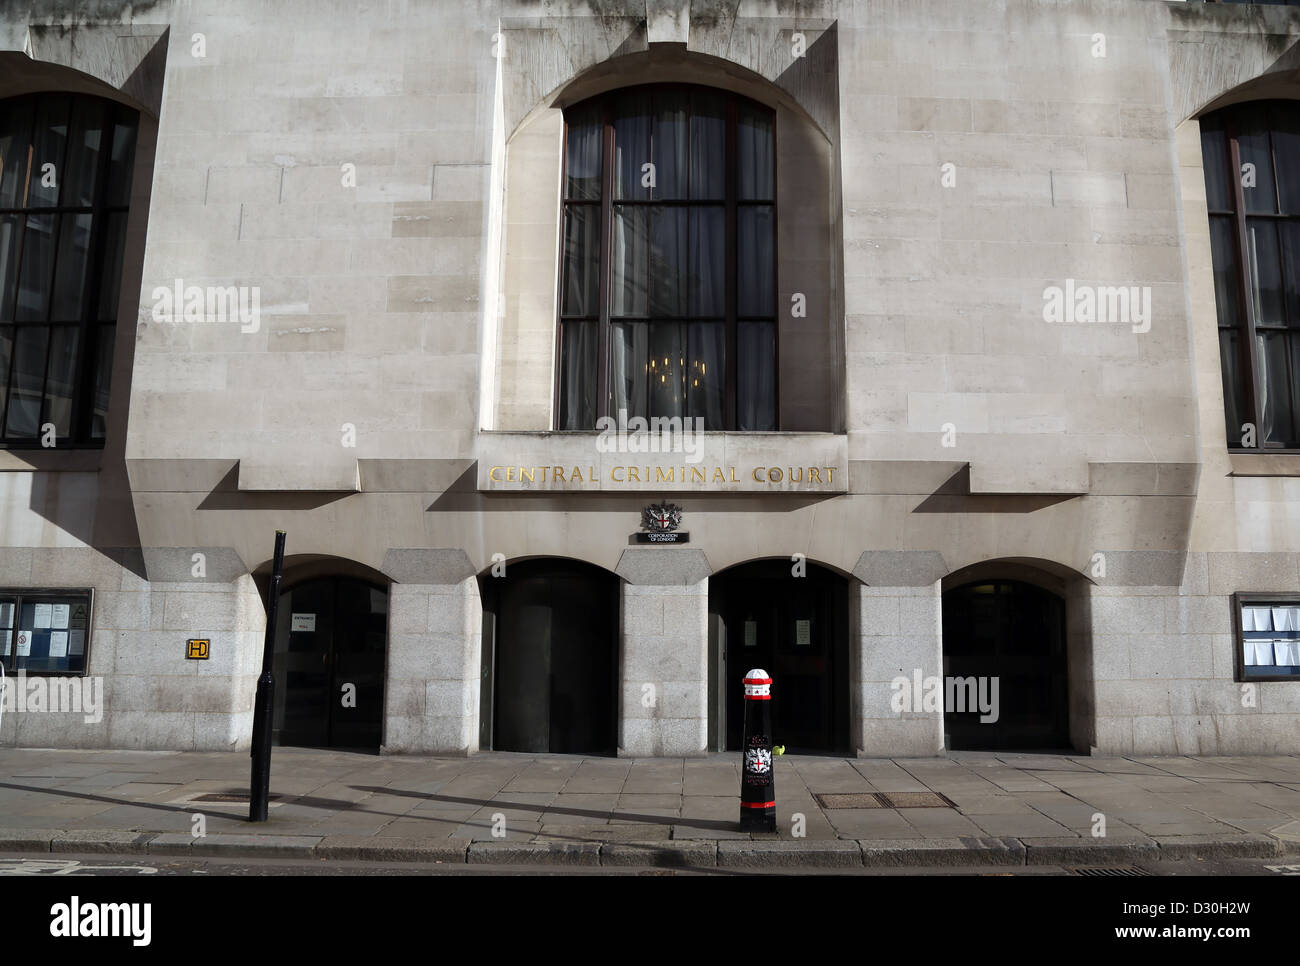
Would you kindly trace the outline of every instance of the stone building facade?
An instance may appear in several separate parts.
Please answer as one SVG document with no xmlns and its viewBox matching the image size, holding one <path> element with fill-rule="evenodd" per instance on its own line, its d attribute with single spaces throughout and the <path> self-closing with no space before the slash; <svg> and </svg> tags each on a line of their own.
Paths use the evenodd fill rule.
<svg viewBox="0 0 1300 966">
<path fill-rule="evenodd" d="M 103 714 L 5 713 L 0 743 L 58 747 L 241 750 L 249 746 L 274 530 L 289 534 L 278 636 L 281 742 L 466 755 L 484 749 L 654 756 L 734 747 L 739 678 L 754 663 L 773 672 L 778 731 L 797 752 L 939 756 L 948 748 L 1070 750 L 1083 754 L 1294 754 L 1300 751 L 1300 441 L 1291 438 L 1289 311 L 1300 326 L 1300 244 L 1292 248 L 1287 200 L 1300 196 L 1300 11 L 1289 6 L 1163 0 L 394 0 L 363 9 L 342 0 L 0 3 L 0 109 L 25 201 L 0 201 L 34 253 L 47 218 L 98 226 L 119 215 L 117 261 L 90 227 L 94 291 L 119 290 L 116 307 L 76 331 L 94 333 L 109 376 L 92 387 L 75 352 L 69 424 L 58 420 L 55 350 L 25 364 L 12 345 L 55 345 L 57 313 L 2 318 L 13 410 L 0 453 L 0 659 L 13 676 L 42 669 L 103 679 Z M 49 130 L 80 131 L 77 105 L 119 104 L 136 118 L 128 194 L 39 211 L 38 175 Z M 669 439 L 608 432 L 622 391 L 643 415 L 701 415 L 703 434 Z M 644 543 L 646 506 L 678 506 L 688 541 Z M 979 723 L 956 711 L 948 678 L 1000 703 Z M 41 121 L 53 95 L 69 95 L 73 120 Z M 190 639 L 208 641 L 207 659 L 187 658 Z"/>
</svg>

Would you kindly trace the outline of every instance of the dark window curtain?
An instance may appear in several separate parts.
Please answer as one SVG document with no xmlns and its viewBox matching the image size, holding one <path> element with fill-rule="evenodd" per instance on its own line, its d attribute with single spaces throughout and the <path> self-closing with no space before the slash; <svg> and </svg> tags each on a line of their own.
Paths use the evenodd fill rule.
<svg viewBox="0 0 1300 966">
<path fill-rule="evenodd" d="M 738 429 L 749 431 L 772 431 L 776 429 L 775 340 L 776 327 L 774 323 L 741 323 L 738 327 Z"/>
<path fill-rule="evenodd" d="M 593 322 L 565 322 L 561 329 L 559 430 L 582 430 L 594 428 L 596 419 L 597 397 L 596 363 L 598 338 L 598 325 Z"/>
<path fill-rule="evenodd" d="M 771 113 L 725 92 L 667 86 L 616 93 L 566 113 L 567 128 L 562 298 L 563 324 L 559 426 L 566 429 L 591 428 L 597 416 L 700 417 L 708 429 L 776 429 L 775 210 L 773 123 Z M 574 368 L 567 354 L 595 351 L 576 326 L 576 316 L 608 327 L 608 398 L 591 407 L 577 387 L 596 384 L 597 363 Z M 613 125 L 612 198 L 599 197 L 603 117 Z M 599 278 L 602 241 L 609 254 L 606 303 L 601 306 Z M 730 427 L 728 389 L 733 383 L 740 395 Z M 741 333 L 735 360 L 728 358 L 729 332 Z M 728 277 L 728 245 L 735 245 L 735 276 Z M 735 138 L 734 170 L 727 171 L 730 138 Z"/>
<path fill-rule="evenodd" d="M 647 416 L 648 353 L 648 325 L 642 322 L 629 323 L 616 323 L 611 326 L 611 414 L 616 420 L 621 412 L 626 412 L 627 418 Z"/>
</svg>

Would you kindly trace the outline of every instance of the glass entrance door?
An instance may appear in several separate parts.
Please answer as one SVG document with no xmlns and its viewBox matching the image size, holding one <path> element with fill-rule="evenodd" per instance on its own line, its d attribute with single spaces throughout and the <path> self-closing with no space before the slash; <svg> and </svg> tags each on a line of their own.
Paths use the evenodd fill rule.
<svg viewBox="0 0 1300 966">
<path fill-rule="evenodd" d="M 281 745 L 378 749 L 382 736 L 387 610 L 387 590 L 350 578 L 324 578 L 303 583 L 283 593 L 279 605 L 274 666 L 277 687 L 272 740 Z"/>
</svg>

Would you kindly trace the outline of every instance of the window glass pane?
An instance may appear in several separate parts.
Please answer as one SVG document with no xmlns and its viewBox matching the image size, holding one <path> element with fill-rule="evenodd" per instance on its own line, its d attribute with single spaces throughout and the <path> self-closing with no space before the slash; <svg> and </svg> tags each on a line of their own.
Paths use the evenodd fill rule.
<svg viewBox="0 0 1300 966">
<path fill-rule="evenodd" d="M 19 99 L 0 104 L 0 208 L 22 207 L 24 203 L 33 106 L 34 102 L 30 99 Z"/>
<path fill-rule="evenodd" d="M 1238 126 L 1238 142 L 1240 158 L 1243 170 L 1243 193 L 1247 212 L 1274 212 L 1276 208 L 1271 152 L 1268 134 L 1268 122 L 1264 104 L 1255 104 L 1240 109 L 1235 115 Z M 1246 167 L 1249 163 L 1254 165 L 1252 186 L 1252 176 Z"/>
<path fill-rule="evenodd" d="M 54 424 L 57 440 L 64 441 L 72 432 L 72 408 L 77 371 L 77 363 L 80 329 L 74 326 L 58 326 L 51 329 L 46 387 L 46 405 L 43 420 Z"/>
<path fill-rule="evenodd" d="M 80 98 L 73 102 L 71 133 L 61 194 L 60 204 L 64 206 L 88 206 L 93 203 L 105 135 L 106 105 L 103 101 Z"/>
<path fill-rule="evenodd" d="M 612 239 L 612 269 L 610 314 L 614 316 L 645 316 L 648 310 L 648 231 L 648 208 L 616 205 L 613 210 Z"/>
<path fill-rule="evenodd" d="M 737 379 L 738 411 L 737 415 L 738 429 L 746 431 L 775 431 L 777 427 L 776 416 L 776 374 L 775 343 L 776 327 L 774 323 L 739 323 L 738 328 L 738 360 Z"/>
<path fill-rule="evenodd" d="M 1228 181 L 1228 169 L 1229 165 L 1226 138 L 1222 130 L 1217 125 L 1211 126 L 1202 126 L 1202 153 L 1206 184 L 1208 206 L 1210 210 L 1230 210 L 1234 207 L 1232 194 Z"/>
<path fill-rule="evenodd" d="M 704 428 L 709 431 L 725 429 L 725 323 L 724 322 L 694 323 L 689 326 L 689 351 L 687 371 L 688 384 L 687 389 L 688 408 L 687 416 L 704 418 Z"/>
<path fill-rule="evenodd" d="M 655 166 L 655 186 L 653 196 L 657 199 L 684 199 L 687 195 L 688 96 L 683 92 L 665 91 L 656 94 L 654 100 L 653 159 Z"/>
<path fill-rule="evenodd" d="M 1239 355 L 1240 339 L 1238 329 L 1221 329 L 1219 333 L 1225 406 L 1225 428 L 1227 443 L 1230 448 L 1241 448 L 1244 435 L 1242 426 L 1252 418 L 1248 416 L 1245 388 L 1241 375 L 1241 363 Z"/>
<path fill-rule="evenodd" d="M 688 303 L 687 268 L 687 208 L 655 206 L 649 210 L 652 233 L 650 256 L 650 301 L 649 314 L 653 317 L 673 317 L 685 315 Z"/>
<path fill-rule="evenodd" d="M 108 184 L 107 204 L 117 206 L 126 206 L 129 202 L 132 183 L 134 151 L 137 119 L 133 117 L 126 120 L 119 120 L 114 128 L 113 141 Z"/>
<path fill-rule="evenodd" d="M 647 392 L 648 326 L 643 323 L 616 323 L 611 326 L 611 388 L 610 415 L 618 419 L 621 412 L 626 412 L 627 418 L 638 417 L 646 418 Z"/>
<path fill-rule="evenodd" d="M 5 405 L 8 395 L 8 383 L 13 352 L 15 335 L 15 328 L 10 325 L 0 325 L 0 436 L 3 436 L 3 418 Z"/>
<path fill-rule="evenodd" d="M 619 102 L 619 113 L 615 120 L 615 148 L 614 155 L 615 199 L 626 200 L 650 200 L 649 188 L 643 185 L 643 166 L 652 161 L 650 139 L 650 99 L 648 93 L 625 95 Z"/>
<path fill-rule="evenodd" d="M 1288 214 L 1300 214 L 1300 118 L 1292 106 L 1274 112 L 1275 125 L 1273 133 L 1273 143 L 1282 212 Z"/>
<path fill-rule="evenodd" d="M 722 316 L 725 311 L 725 209 L 721 206 L 692 208 L 690 215 L 690 244 L 691 258 L 689 314 L 693 316 Z"/>
<path fill-rule="evenodd" d="M 78 321 L 82 318 L 84 292 L 91 232 L 92 215 L 88 214 L 66 214 L 61 217 L 61 226 L 59 236 L 59 251 L 53 293 L 52 321 Z"/>
<path fill-rule="evenodd" d="M 58 202 L 58 189 L 66 180 L 66 173 L 63 169 L 65 148 L 67 140 L 70 100 L 65 97 L 44 96 L 37 101 L 35 141 L 31 165 L 28 206 L 55 206 Z"/>
<path fill-rule="evenodd" d="M 52 596 L 22 596 L 17 616 L 18 620 L 14 641 L 12 670 L 18 670 L 82 673 L 85 669 L 89 627 L 89 596 L 85 594 Z"/>
<path fill-rule="evenodd" d="M 1292 327 L 1300 326 L 1300 220 L 1288 220 L 1277 223 L 1282 246 L 1281 261 L 1283 272 L 1284 294 L 1287 320 Z"/>
<path fill-rule="evenodd" d="M 1281 268 L 1276 226 L 1273 221 L 1262 219 L 1247 219 L 1247 241 L 1249 276 L 1251 280 L 1251 298 L 1253 302 L 1256 322 L 1260 325 L 1279 325 L 1285 323 L 1285 313 L 1282 289 Z"/>
<path fill-rule="evenodd" d="M 34 438 L 38 435 L 45 369 L 48 328 L 41 326 L 27 326 L 18 328 L 14 350 L 13 373 L 6 416 L 5 435 L 11 438 Z"/>
<path fill-rule="evenodd" d="M 773 218 L 771 206 L 741 206 L 737 212 L 737 280 L 738 312 L 740 316 L 774 316 L 774 287 Z"/>
<path fill-rule="evenodd" d="M 601 138 L 603 130 L 598 108 L 587 108 L 580 111 L 567 113 L 566 198 L 576 200 L 599 200 L 601 193 Z"/>
<path fill-rule="evenodd" d="M 94 381 L 94 394 L 92 405 L 91 437 L 95 439 L 103 439 L 106 433 L 106 425 L 111 384 L 111 371 L 114 352 L 115 326 L 106 325 L 99 328 L 96 350 L 96 363 Z"/>
<path fill-rule="evenodd" d="M 677 323 L 651 323 L 650 328 L 650 356 L 648 370 L 651 417 L 679 417 L 684 415 L 686 347 L 683 343 L 684 327 Z"/>
<path fill-rule="evenodd" d="M 725 195 L 726 151 L 726 102 L 722 96 L 705 92 L 696 92 L 692 99 L 690 162 L 690 198 L 700 200 L 722 200 Z"/>
<path fill-rule="evenodd" d="M 126 227 L 128 217 L 126 212 L 114 212 L 106 216 L 105 258 L 103 272 L 100 282 L 100 303 L 97 316 L 101 320 L 115 320 L 117 316 L 122 277 Z"/>
<path fill-rule="evenodd" d="M 27 216 L 21 261 L 20 277 L 15 314 L 18 321 L 45 321 L 47 317 L 53 262 L 55 216 L 51 214 Z"/>
<path fill-rule="evenodd" d="M 737 126 L 738 168 L 738 197 L 742 200 L 774 200 L 773 172 L 773 137 L 771 116 L 766 112 L 742 104 L 739 108 Z"/>
<path fill-rule="evenodd" d="M 19 215 L 0 216 L 0 286 L 0 320 L 11 321 L 13 317 L 13 311 L 15 291 L 15 274 L 17 270 L 20 229 Z"/>
<path fill-rule="evenodd" d="M 569 316 L 595 316 L 599 314 L 598 298 L 599 230 L 600 208 L 593 205 L 569 205 L 565 214 L 564 281 L 562 313 Z"/>
<path fill-rule="evenodd" d="M 1258 334 L 1261 371 L 1259 382 L 1263 405 L 1264 425 L 1261 429 L 1261 437 L 1264 442 L 1287 444 L 1294 442 L 1296 438 L 1289 376 L 1287 334 L 1279 332 L 1263 332 Z"/>
<path fill-rule="evenodd" d="M 560 410 L 557 428 L 561 430 L 587 430 L 596 428 L 597 372 L 596 362 L 598 325 L 588 322 L 569 322 L 562 325 L 561 336 Z"/>
<path fill-rule="evenodd" d="M 17 598 L 11 597 L 0 598 L 0 658 L 4 663 L 7 670 L 12 666 L 10 662 L 13 638 L 12 632 Z"/>
<path fill-rule="evenodd" d="M 1234 220 L 1229 216 L 1212 216 L 1210 220 L 1214 282 L 1219 324 L 1224 326 L 1241 324 L 1238 296 L 1238 277 L 1234 238 Z"/>
</svg>

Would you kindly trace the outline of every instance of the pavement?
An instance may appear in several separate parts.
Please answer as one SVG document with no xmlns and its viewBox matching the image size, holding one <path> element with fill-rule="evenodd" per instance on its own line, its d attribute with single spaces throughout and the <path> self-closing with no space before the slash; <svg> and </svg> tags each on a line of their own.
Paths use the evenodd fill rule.
<svg viewBox="0 0 1300 966">
<path fill-rule="evenodd" d="M 775 759 L 778 833 L 748 835 L 739 831 L 739 754 L 731 753 L 692 758 L 630 759 L 486 752 L 467 757 L 380 756 L 329 750 L 275 748 L 268 823 L 246 821 L 250 759 L 246 753 L 19 749 L 0 749 L 0 853 L 132 854 L 458 863 L 759 868 L 990 865 L 1120 866 L 1145 861 L 1300 855 L 1300 756 L 1100 758 L 1081 756 L 953 752 L 940 758 L 888 759 L 786 756 Z"/>
</svg>

